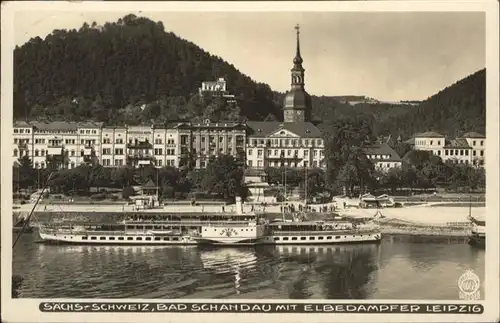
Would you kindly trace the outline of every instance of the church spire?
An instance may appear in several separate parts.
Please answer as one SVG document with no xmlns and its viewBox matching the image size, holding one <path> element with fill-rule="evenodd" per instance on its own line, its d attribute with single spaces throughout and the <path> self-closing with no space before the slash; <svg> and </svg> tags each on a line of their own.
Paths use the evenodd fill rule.
<svg viewBox="0 0 500 323">
<path fill-rule="evenodd" d="M 300 32 L 299 25 L 295 26 L 297 40 L 296 41 L 296 54 L 293 60 L 294 65 L 291 71 L 291 88 L 284 97 L 283 112 L 284 114 L 283 119 L 285 123 L 289 123 L 306 122 L 310 121 L 311 113 L 311 99 L 309 94 L 305 90 L 305 85 L 304 80 L 305 74 L 305 70 L 302 65 L 303 61 L 300 51 L 300 37 L 299 39 Z"/>
<path fill-rule="evenodd" d="M 300 26 L 297 24 L 295 27 L 297 36 L 296 55 L 293 61 L 296 68 L 300 68 L 303 61 L 303 60 L 300 53 L 300 37 L 299 39 L 300 31 Z"/>
</svg>

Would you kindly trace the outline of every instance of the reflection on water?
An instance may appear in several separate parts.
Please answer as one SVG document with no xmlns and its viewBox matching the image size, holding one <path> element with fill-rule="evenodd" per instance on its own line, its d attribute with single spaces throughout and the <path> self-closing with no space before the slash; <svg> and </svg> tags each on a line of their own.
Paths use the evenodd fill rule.
<svg viewBox="0 0 500 323">
<path fill-rule="evenodd" d="M 484 250 L 477 250 L 465 244 L 413 243 L 384 239 L 381 244 L 317 246 L 270 246 L 233 248 L 184 246 L 82 246 L 33 244 L 34 235 L 23 235 L 14 252 L 13 273 L 25 277 L 20 293 L 20 297 L 33 298 L 237 298 L 318 299 L 458 299 L 457 278 L 466 270 L 471 269 L 484 278 Z"/>
</svg>

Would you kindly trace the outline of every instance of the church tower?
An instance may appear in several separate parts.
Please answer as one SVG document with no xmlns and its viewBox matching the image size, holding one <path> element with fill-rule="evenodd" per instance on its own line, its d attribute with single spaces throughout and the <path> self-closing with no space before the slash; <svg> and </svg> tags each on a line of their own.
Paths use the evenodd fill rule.
<svg viewBox="0 0 500 323">
<path fill-rule="evenodd" d="M 311 99 L 309 94 L 305 90 L 305 84 L 304 80 L 305 70 L 302 65 L 303 61 L 300 52 L 300 40 L 299 38 L 300 32 L 298 24 L 295 28 L 297 35 L 297 45 L 295 58 L 293 60 L 293 67 L 291 70 L 291 90 L 286 95 L 283 102 L 284 122 L 296 123 L 297 122 L 306 122 L 310 121 L 311 113 Z"/>
</svg>

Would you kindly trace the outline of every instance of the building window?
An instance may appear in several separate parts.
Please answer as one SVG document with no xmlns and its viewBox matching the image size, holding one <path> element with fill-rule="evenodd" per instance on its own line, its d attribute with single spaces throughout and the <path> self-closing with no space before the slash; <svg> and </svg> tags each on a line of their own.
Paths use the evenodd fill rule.
<svg viewBox="0 0 500 323">
<path fill-rule="evenodd" d="M 262 157 L 263 152 L 260 148 L 258 151 L 258 157 Z"/>
<path fill-rule="evenodd" d="M 159 148 L 155 148 L 157 149 L 154 149 L 154 154 L 157 155 L 162 155 L 163 153 L 163 149 Z"/>
<path fill-rule="evenodd" d="M 473 156 L 476 156 L 476 152 L 477 151 L 473 150 Z"/>
<path fill-rule="evenodd" d="M 480 143 L 481 147 L 482 145 L 483 147 L 484 141 L 481 140 Z"/>
<path fill-rule="evenodd" d="M 460 156 L 463 156 L 464 155 L 464 151 L 462 150 L 460 150 Z"/>
<path fill-rule="evenodd" d="M 476 141 L 474 139 L 473 143 L 473 146 L 476 146 Z"/>
<path fill-rule="evenodd" d="M 253 161 L 252 160 L 248 160 L 248 165 L 249 167 L 253 167 Z"/>
<path fill-rule="evenodd" d="M 484 156 L 484 152 L 482 149 L 480 152 L 480 156 Z"/>
<path fill-rule="evenodd" d="M 467 150 L 465 150 L 465 156 L 468 156 L 469 155 L 469 151 Z"/>
<path fill-rule="evenodd" d="M 438 140 L 437 143 L 437 145 L 441 145 L 440 140 Z"/>
<path fill-rule="evenodd" d="M 122 155 L 124 154 L 124 150 L 122 148 L 118 148 L 116 149 L 115 150 L 115 155 Z"/>
<path fill-rule="evenodd" d="M 18 150 L 16 149 L 14 149 L 13 153 L 14 157 L 17 157 L 18 155 Z"/>
<path fill-rule="evenodd" d="M 248 155 L 251 156 L 252 156 L 252 149 L 249 149 L 248 151 Z"/>
<path fill-rule="evenodd" d="M 441 156 L 441 151 L 437 151 L 438 156 Z"/>
</svg>

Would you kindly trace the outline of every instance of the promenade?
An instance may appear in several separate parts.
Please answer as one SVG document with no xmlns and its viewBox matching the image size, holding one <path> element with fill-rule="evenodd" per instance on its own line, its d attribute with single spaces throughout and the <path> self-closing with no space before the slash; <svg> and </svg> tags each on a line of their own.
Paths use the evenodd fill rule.
<svg viewBox="0 0 500 323">
<path fill-rule="evenodd" d="M 468 222 L 469 208 L 461 206 L 453 206 L 453 203 L 447 203 L 451 206 L 443 206 L 435 207 L 434 204 L 444 204 L 442 203 L 427 203 L 420 205 L 397 208 L 384 208 L 380 210 L 384 217 L 384 221 L 391 220 L 409 224 L 433 226 L 442 226 L 452 223 Z M 40 204 L 35 208 L 35 212 L 54 212 L 58 213 L 75 212 L 80 213 L 97 212 L 101 213 L 132 212 L 138 211 L 146 213 L 172 212 L 173 213 L 195 213 L 199 212 L 214 213 L 236 213 L 236 205 L 199 205 L 195 206 L 183 204 L 168 204 L 160 208 L 142 210 L 137 210 L 134 205 L 116 204 Z M 347 208 L 338 210 L 341 214 L 355 218 L 357 217 L 361 218 L 372 217 L 377 213 L 378 209 L 365 209 L 354 207 L 353 201 L 348 201 Z M 244 204 L 242 212 L 246 213 L 251 211 L 278 214 L 282 212 L 280 205 L 269 205 L 264 208 L 259 205 Z M 14 214 L 23 215 L 28 215 L 33 208 L 33 204 L 18 205 L 14 210 Z M 471 214 L 476 217 L 484 217 L 486 208 L 483 206 L 471 207 Z M 324 206 L 329 207 L 334 204 L 330 203 L 328 204 L 312 206 L 312 211 L 317 212 Z"/>
</svg>

